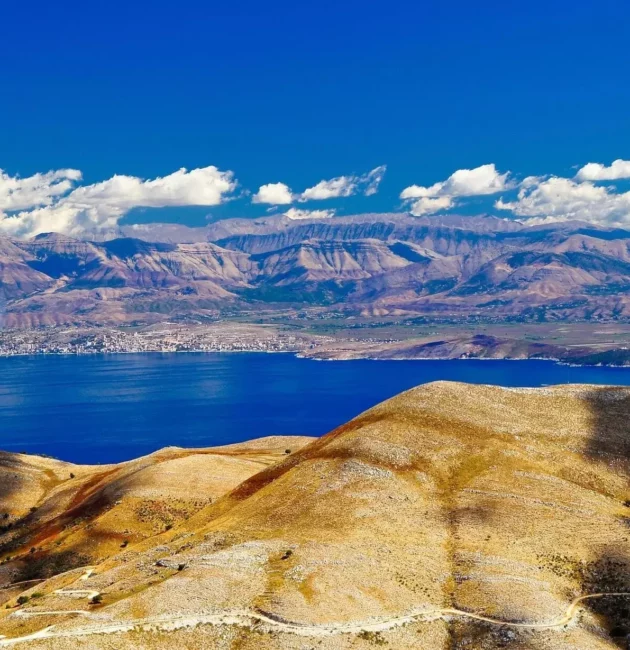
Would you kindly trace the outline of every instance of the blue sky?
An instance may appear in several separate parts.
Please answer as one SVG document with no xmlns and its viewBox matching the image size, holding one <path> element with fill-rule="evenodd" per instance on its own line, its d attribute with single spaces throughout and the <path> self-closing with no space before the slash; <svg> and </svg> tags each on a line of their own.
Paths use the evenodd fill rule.
<svg viewBox="0 0 630 650">
<path fill-rule="evenodd" d="M 97 183 L 118 174 L 150 179 L 184 168 L 216 167 L 233 171 L 241 190 L 256 192 L 261 184 L 282 182 L 298 193 L 324 179 L 363 174 L 385 164 L 388 170 L 376 194 L 308 204 L 309 209 L 335 208 L 340 213 L 401 210 L 400 191 L 411 185 L 429 186 L 445 180 L 455 171 L 492 163 L 498 171 L 526 176 L 549 174 L 569 178 L 584 164 L 630 158 L 630 49 L 627 45 L 630 22 L 630 4 L 626 0 L 497 2 L 353 2 L 157 2 L 15 2 L 3 7 L 0 82 L 0 167 L 10 176 L 27 177 L 38 172 L 69 168 L 82 171 L 82 184 Z M 206 217 L 265 215 L 266 205 L 252 204 L 251 195 L 212 206 L 153 209 L 143 216 L 144 206 L 127 211 L 124 219 L 166 219 L 198 224 Z M 456 205 L 460 212 L 492 210 L 495 197 Z"/>
</svg>

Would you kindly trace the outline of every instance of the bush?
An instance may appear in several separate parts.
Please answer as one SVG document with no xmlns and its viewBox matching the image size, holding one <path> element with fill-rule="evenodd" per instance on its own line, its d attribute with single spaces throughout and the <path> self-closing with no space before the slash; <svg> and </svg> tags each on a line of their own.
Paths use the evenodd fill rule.
<svg viewBox="0 0 630 650">
<path fill-rule="evenodd" d="M 17 600 L 17 604 L 20 606 L 25 604 L 29 601 L 29 597 L 27 596 L 19 596 Z"/>
</svg>

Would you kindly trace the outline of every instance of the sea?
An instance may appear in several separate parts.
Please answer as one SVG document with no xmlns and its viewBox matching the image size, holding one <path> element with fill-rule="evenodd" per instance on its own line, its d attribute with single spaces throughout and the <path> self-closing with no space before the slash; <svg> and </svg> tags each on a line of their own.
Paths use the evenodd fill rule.
<svg viewBox="0 0 630 650">
<path fill-rule="evenodd" d="M 630 368 L 574 367 L 547 361 L 443 360 L 385 361 L 377 360 L 321 361 L 299 358 L 291 354 L 241 353 L 153 353 L 79 356 L 28 356 L 0 358 L 0 450 L 43 454 L 75 463 L 102 464 L 129 460 L 166 446 L 203 447 L 227 444 L 270 435 L 322 435 L 383 400 L 412 387 L 438 379 L 524 388 L 569 383 L 630 385 Z"/>
</svg>

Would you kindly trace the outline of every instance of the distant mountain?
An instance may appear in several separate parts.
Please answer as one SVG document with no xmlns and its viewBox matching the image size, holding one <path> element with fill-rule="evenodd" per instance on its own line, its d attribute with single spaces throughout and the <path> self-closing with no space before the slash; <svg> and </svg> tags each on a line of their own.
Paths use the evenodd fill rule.
<svg viewBox="0 0 630 650">
<path fill-rule="evenodd" d="M 29 241 L 0 238 L 0 299 L 5 303 L 4 324 L 11 326 L 51 325 L 61 323 L 103 324 L 153 322 L 174 318 L 203 318 L 252 308 L 270 310 L 316 307 L 352 315 L 391 314 L 453 320 L 625 320 L 630 318 L 630 230 L 597 228 L 578 221 L 532 227 L 493 217 L 452 216 L 416 218 L 405 214 L 368 214 L 317 220 L 293 220 L 284 216 L 220 221 L 199 229 L 167 224 L 127 226 L 103 241 L 82 241 L 58 234 L 41 235 Z"/>
</svg>

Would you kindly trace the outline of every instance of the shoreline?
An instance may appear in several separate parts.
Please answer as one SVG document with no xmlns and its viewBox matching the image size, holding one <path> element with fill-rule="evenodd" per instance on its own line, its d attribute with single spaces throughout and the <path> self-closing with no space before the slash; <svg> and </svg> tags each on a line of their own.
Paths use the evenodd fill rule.
<svg viewBox="0 0 630 650">
<path fill-rule="evenodd" d="M 100 351 L 90 352 L 86 351 L 68 352 L 22 352 L 11 354 L 0 354 L 0 361 L 5 359 L 16 358 L 69 357 L 106 357 L 134 355 L 171 355 L 188 354 L 211 355 L 234 354 L 283 354 L 292 355 L 296 358 L 310 361 L 327 362 L 347 362 L 356 361 L 395 362 L 468 361 L 507 362 L 518 362 L 537 361 L 554 363 L 562 366 L 580 368 L 599 368 L 630 369 L 630 364 L 598 363 L 578 363 L 574 361 L 569 361 L 556 357 L 541 357 L 537 356 L 525 357 L 443 356 L 404 357 L 398 356 L 356 356 L 350 357 L 336 356 L 310 356 L 294 350 L 264 350 L 232 349 L 230 350 L 150 350 L 128 351 Z"/>
</svg>

